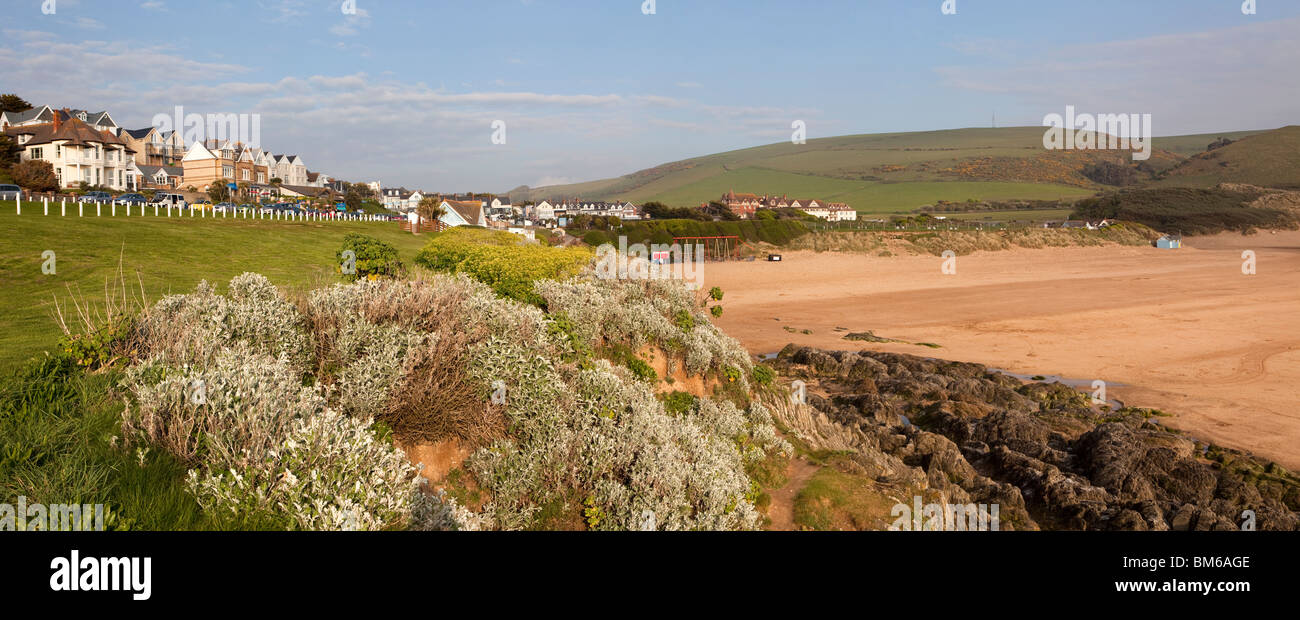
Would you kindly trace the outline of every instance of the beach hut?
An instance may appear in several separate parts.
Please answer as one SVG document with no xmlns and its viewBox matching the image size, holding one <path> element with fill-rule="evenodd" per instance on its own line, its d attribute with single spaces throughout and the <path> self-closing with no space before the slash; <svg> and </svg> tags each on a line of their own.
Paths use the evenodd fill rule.
<svg viewBox="0 0 1300 620">
<path fill-rule="evenodd" d="M 1156 247 L 1162 249 L 1177 249 L 1181 248 L 1181 235 L 1166 235 L 1159 238 L 1156 242 Z"/>
</svg>

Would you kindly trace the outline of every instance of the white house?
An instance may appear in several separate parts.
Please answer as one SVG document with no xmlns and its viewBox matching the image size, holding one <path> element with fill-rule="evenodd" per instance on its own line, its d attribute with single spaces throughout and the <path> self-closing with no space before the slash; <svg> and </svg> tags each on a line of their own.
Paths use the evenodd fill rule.
<svg viewBox="0 0 1300 620">
<path fill-rule="evenodd" d="M 487 227 L 487 221 L 485 215 L 483 202 L 479 201 L 451 201 L 445 200 L 441 202 L 443 213 L 438 220 L 451 227 L 462 226 L 474 226 Z"/>
<path fill-rule="evenodd" d="M 857 221 L 857 211 L 848 206 L 840 203 L 830 203 L 823 205 L 814 201 L 806 201 L 809 206 L 803 206 L 802 210 L 810 215 L 829 221 L 835 222 L 840 221 Z M 802 204 L 805 201 L 796 201 Z"/>
<path fill-rule="evenodd" d="M 125 190 L 137 186 L 140 171 L 134 163 L 134 151 L 120 138 L 110 131 L 98 129 L 80 120 L 80 116 L 54 113 L 49 123 L 31 123 L 5 128 L 4 133 L 12 138 L 19 148 L 21 161 L 43 160 L 51 163 L 60 188 L 76 187 L 81 181 L 93 186 L 103 186 L 116 190 Z"/>
<path fill-rule="evenodd" d="M 54 109 L 49 106 L 40 106 L 21 112 L 6 112 L 0 113 L 0 128 L 32 126 L 51 123 L 57 118 L 61 124 L 74 118 L 98 131 L 106 131 L 115 136 L 120 135 L 120 128 L 106 111 L 91 113 L 84 110 Z"/>
</svg>

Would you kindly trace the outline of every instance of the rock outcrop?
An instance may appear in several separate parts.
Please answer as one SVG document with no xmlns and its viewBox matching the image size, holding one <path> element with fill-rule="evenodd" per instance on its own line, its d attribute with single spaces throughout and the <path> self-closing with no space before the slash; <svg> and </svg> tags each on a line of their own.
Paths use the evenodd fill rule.
<svg viewBox="0 0 1300 620">
<path fill-rule="evenodd" d="M 832 352 L 788 345 L 772 363 L 785 378 L 803 380 L 813 387 L 806 397 L 815 413 L 792 408 L 777 417 L 816 448 L 851 452 L 862 473 L 883 483 L 935 490 L 953 502 L 999 503 L 1005 529 L 1141 530 L 1238 530 L 1253 512 L 1255 528 L 1263 530 L 1300 530 L 1300 477 L 1245 453 L 1207 445 L 1158 424 L 1160 412 L 1128 408 L 1116 411 L 1092 403 L 1089 395 L 1059 383 L 1027 383 L 979 365 L 879 352 Z"/>
</svg>

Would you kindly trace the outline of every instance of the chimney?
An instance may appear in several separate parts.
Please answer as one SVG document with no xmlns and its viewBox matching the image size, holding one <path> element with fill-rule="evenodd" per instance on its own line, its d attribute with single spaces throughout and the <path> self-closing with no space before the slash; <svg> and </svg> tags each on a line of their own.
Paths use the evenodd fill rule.
<svg viewBox="0 0 1300 620">
<path fill-rule="evenodd" d="M 62 117 L 59 111 L 55 111 L 53 114 L 53 131 L 56 133 L 60 131 L 62 124 Z"/>
</svg>

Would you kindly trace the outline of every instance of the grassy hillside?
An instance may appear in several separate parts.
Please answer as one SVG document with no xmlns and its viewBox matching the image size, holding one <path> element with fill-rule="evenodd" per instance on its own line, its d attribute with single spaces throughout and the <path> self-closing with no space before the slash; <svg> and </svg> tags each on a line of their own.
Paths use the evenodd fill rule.
<svg viewBox="0 0 1300 620">
<path fill-rule="evenodd" d="M 218 284 L 246 271 L 262 273 L 279 286 L 305 287 L 322 280 L 335 281 L 336 255 L 347 232 L 361 232 L 397 246 L 401 259 L 409 265 L 426 240 L 400 231 L 397 223 L 303 222 L 209 218 L 123 217 L 76 217 L 42 216 L 40 210 L 25 204 L 23 216 L 16 216 L 14 202 L 0 202 L 0 284 L 6 292 L 0 299 L 0 311 L 6 318 L 6 329 L 0 332 L 0 371 L 52 346 L 61 334 L 52 316 L 56 295 L 62 305 L 69 301 L 69 288 L 93 300 L 104 295 L 105 280 L 116 275 L 120 259 L 128 280 L 138 288 L 136 272 L 150 301 L 172 292 L 189 292 L 202 278 Z M 43 251 L 55 251 L 55 275 L 42 274 Z"/>
<path fill-rule="evenodd" d="M 906 212 L 939 200 L 1078 199 L 1106 189 L 1080 174 L 1084 166 L 1117 159 L 1116 153 L 1088 152 L 1049 152 L 1042 149 L 1043 127 L 1016 127 L 1012 128 L 977 128 L 923 132 L 857 135 L 814 139 L 803 145 L 780 143 L 710 155 L 669 163 L 621 177 L 569 185 L 511 190 L 511 198 L 536 200 L 570 198 L 630 200 L 636 202 L 657 201 L 674 206 L 694 206 L 730 191 L 775 194 L 844 202 L 865 214 Z M 1174 168 L 1221 137 L 1236 140 L 1267 133 L 1246 131 L 1156 138 L 1149 168 L 1159 170 Z M 1239 179 L 1243 182 L 1258 183 L 1259 179 Z M 1277 176 L 1272 169 L 1262 176 Z"/>
<path fill-rule="evenodd" d="M 1166 178 L 1160 182 L 1159 186 L 1210 187 L 1222 182 L 1249 184 L 1267 187 L 1294 189 L 1300 188 L 1300 126 L 1289 126 L 1283 128 L 1248 136 L 1219 149 L 1195 155 L 1170 171 Z"/>
<path fill-rule="evenodd" d="M 1182 188 L 1162 188 L 1124 191 L 1078 202 L 1072 217 L 1082 219 L 1095 219 L 1110 218 L 1140 223 L 1164 232 L 1191 234 L 1213 234 L 1227 230 L 1245 231 L 1255 228 L 1273 228 L 1294 229 L 1297 225 L 1297 218 L 1286 211 L 1250 205 L 1263 194 L 1256 191 L 1245 190 Z"/>
</svg>

